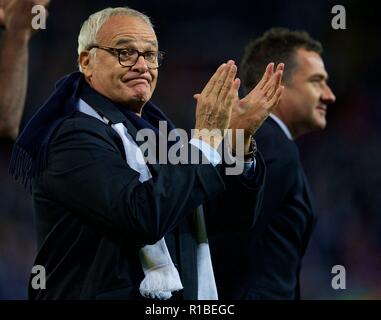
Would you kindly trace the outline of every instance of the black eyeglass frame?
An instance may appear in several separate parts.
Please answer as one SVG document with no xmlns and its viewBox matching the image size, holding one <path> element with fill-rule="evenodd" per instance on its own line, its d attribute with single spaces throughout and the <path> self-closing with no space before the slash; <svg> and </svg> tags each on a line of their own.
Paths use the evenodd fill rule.
<svg viewBox="0 0 381 320">
<path fill-rule="evenodd" d="M 165 53 L 162 51 L 148 51 L 142 52 L 138 50 L 131 48 L 117 48 L 105 46 L 97 45 L 92 45 L 87 48 L 87 52 L 94 48 L 101 49 L 109 52 L 110 53 L 118 56 L 118 60 L 119 64 L 123 67 L 131 67 L 135 65 L 141 55 L 144 59 L 147 62 L 151 63 L 146 59 L 145 55 L 148 53 L 157 53 L 157 66 L 154 67 L 146 66 L 150 69 L 158 69 L 162 64 L 163 59 Z M 120 54 L 121 55 L 122 50 L 127 50 L 136 52 L 137 53 L 137 57 L 134 63 L 130 65 L 127 65 L 122 62 Z"/>
</svg>

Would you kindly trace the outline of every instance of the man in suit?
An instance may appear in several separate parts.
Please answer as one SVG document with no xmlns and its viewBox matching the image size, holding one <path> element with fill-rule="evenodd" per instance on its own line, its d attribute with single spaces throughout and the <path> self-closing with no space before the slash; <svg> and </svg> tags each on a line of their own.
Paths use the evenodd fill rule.
<svg viewBox="0 0 381 320">
<path fill-rule="evenodd" d="M 248 43 L 240 68 L 245 91 L 251 90 L 259 81 L 259 70 L 268 62 L 284 61 L 286 66 L 283 81 L 285 88 L 281 101 L 255 135 L 256 140 L 266 163 L 266 182 L 262 210 L 255 227 L 248 232 L 238 235 L 219 237 L 211 242 L 213 261 L 216 268 L 216 279 L 221 298 L 232 299 L 298 299 L 300 295 L 299 280 L 302 258 L 305 252 L 314 225 L 315 217 L 312 198 L 294 139 L 311 131 L 325 129 L 327 106 L 335 101 L 335 97 L 327 83 L 328 77 L 321 55 L 322 45 L 303 31 L 292 31 L 282 28 L 269 29 L 262 37 Z M 238 262 L 240 264 L 239 271 L 235 269 Z"/>
<path fill-rule="evenodd" d="M 31 180 L 39 249 L 35 263 L 46 269 L 46 285 L 42 288 L 31 283 L 29 293 L 30 299 L 140 299 L 145 298 L 168 299 L 216 299 L 218 295 L 215 284 L 206 231 L 210 234 L 250 227 L 255 221 L 261 199 L 264 174 L 264 164 L 250 137 L 278 102 L 282 93 L 281 82 L 283 63 L 274 70 L 273 63 L 268 66 L 258 86 L 251 91 L 239 106 L 238 91 L 240 80 L 235 78 L 237 69 L 232 60 L 221 65 L 200 94 L 195 95 L 197 106 L 195 129 L 205 129 L 180 148 L 200 155 L 203 161 L 189 164 L 187 156 L 177 165 L 144 161 L 138 137 L 143 129 L 152 132 L 154 143 L 168 133 L 160 131 L 160 121 L 164 121 L 170 129 L 174 128 L 163 112 L 150 101 L 155 86 L 162 57 L 154 30 L 148 16 L 129 8 L 108 8 L 92 14 L 83 25 L 78 38 L 79 65 L 81 72 L 75 72 L 63 78 L 43 106 L 28 124 L 16 142 L 10 171 L 28 184 Z M 236 141 L 231 150 L 242 157 L 236 161 L 245 161 L 245 171 L 239 175 L 226 175 L 225 164 L 217 150 L 223 139 L 218 132 L 229 127 L 244 130 L 243 152 L 239 152 Z M 231 213 L 239 206 L 242 214 L 232 217 Z M 163 145 L 150 147 L 159 152 Z"/>
</svg>

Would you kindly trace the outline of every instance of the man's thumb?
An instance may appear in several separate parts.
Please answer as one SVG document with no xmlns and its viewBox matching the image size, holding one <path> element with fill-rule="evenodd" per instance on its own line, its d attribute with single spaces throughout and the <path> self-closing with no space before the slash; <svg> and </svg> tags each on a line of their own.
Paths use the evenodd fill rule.
<svg viewBox="0 0 381 320">
<path fill-rule="evenodd" d="M 195 94 L 194 93 L 193 98 L 197 101 L 200 96 L 200 94 Z"/>
</svg>

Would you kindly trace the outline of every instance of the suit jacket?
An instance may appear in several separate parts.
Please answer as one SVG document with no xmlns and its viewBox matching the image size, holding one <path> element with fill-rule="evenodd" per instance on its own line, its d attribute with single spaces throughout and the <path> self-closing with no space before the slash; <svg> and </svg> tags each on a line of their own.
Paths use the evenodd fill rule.
<svg viewBox="0 0 381 320">
<path fill-rule="evenodd" d="M 219 296 L 223 299 L 299 299 L 299 276 L 301 265 L 301 261 L 306 249 L 314 223 L 315 219 L 309 188 L 304 174 L 296 144 L 288 138 L 276 122 L 269 117 L 256 134 L 256 140 L 265 161 L 266 167 L 265 189 L 262 210 L 257 222 L 252 230 L 235 235 L 230 235 L 210 238 L 212 255 Z"/>
<path fill-rule="evenodd" d="M 45 266 L 47 277 L 46 290 L 35 290 L 29 286 L 29 299 L 141 299 L 138 289 L 144 276 L 138 253 L 143 245 L 152 244 L 165 237 L 171 257 L 180 274 L 184 289 L 175 295 L 174 299 L 197 299 L 197 275 L 196 254 L 197 244 L 193 230 L 193 213 L 200 204 L 205 204 L 205 219 L 209 234 L 247 228 L 254 224 L 262 196 L 264 176 L 264 162 L 258 157 L 255 173 L 250 179 L 243 176 L 225 176 L 222 165 L 214 167 L 210 164 L 200 165 L 149 165 L 153 178 L 143 183 L 139 183 L 139 174 L 127 165 L 122 140 L 111 127 L 90 116 L 78 112 L 63 122 L 55 134 L 49 146 L 47 167 L 40 176 L 33 180 L 32 186 L 38 242 L 38 253 L 34 264 Z M 114 123 L 128 120 L 116 107 L 108 106 L 99 111 Z M 237 201 L 241 206 L 241 214 L 235 218 L 230 217 Z"/>
</svg>

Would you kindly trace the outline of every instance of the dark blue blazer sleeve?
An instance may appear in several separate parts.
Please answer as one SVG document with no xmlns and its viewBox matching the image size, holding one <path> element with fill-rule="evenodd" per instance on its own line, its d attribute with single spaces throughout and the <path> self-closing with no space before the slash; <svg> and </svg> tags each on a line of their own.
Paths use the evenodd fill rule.
<svg viewBox="0 0 381 320">
<path fill-rule="evenodd" d="M 261 210 L 265 178 L 265 163 L 259 151 L 256 157 L 256 165 L 254 174 L 226 175 L 226 166 L 219 166 L 220 173 L 223 177 L 226 188 L 225 192 L 217 195 L 213 201 L 209 201 L 206 206 L 207 210 L 206 221 L 208 235 L 214 235 L 230 233 L 249 229 L 253 227 Z"/>
</svg>

